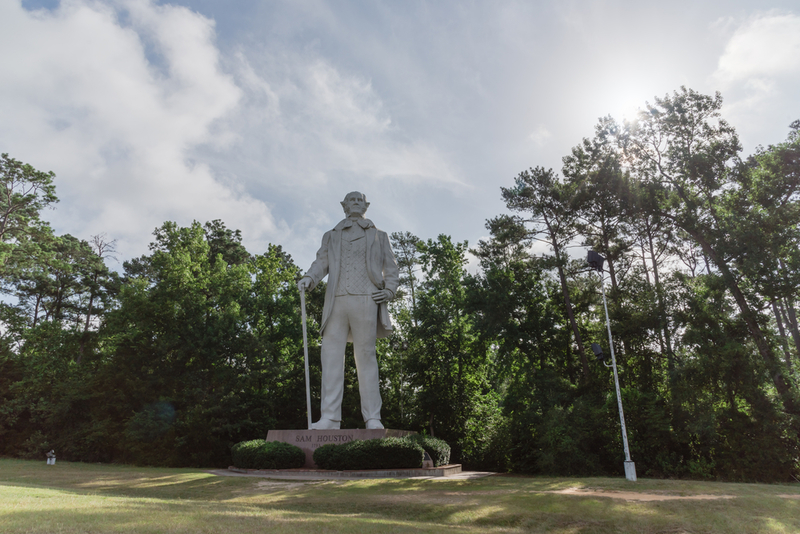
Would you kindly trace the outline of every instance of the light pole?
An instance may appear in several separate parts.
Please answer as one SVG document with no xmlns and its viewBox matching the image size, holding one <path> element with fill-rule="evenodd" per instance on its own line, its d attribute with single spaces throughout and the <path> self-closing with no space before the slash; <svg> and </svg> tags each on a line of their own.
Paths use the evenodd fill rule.
<svg viewBox="0 0 800 534">
<path fill-rule="evenodd" d="M 609 344 L 612 360 L 612 365 L 618 405 L 625 457 L 624 468 L 626 479 L 632 481 L 637 481 L 635 463 L 631 460 L 628 442 L 620 389 L 609 317 L 604 289 L 603 268 L 605 258 L 591 250 L 588 253 L 587 262 L 592 269 L 596 270 L 600 273 L 602 294 L 609 340 Z M 592 348 L 599 360 L 602 360 L 602 350 L 599 345 L 593 344 Z M 603 364 L 607 366 L 604 361 Z"/>
</svg>

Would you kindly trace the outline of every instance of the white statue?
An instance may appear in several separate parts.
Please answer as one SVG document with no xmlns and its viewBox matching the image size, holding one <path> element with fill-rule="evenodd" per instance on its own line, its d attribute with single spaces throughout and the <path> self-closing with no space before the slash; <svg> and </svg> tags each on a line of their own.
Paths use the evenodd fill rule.
<svg viewBox="0 0 800 534">
<path fill-rule="evenodd" d="M 312 429 L 340 429 L 341 409 L 344 385 L 344 358 L 346 342 L 353 342 L 362 412 L 367 429 L 384 429 L 380 420 L 381 402 L 376 354 L 376 338 L 388 336 L 393 328 L 386 304 L 394 297 L 399 281 L 399 272 L 387 234 L 376 228 L 372 221 L 363 217 L 369 205 L 364 195 L 358 192 L 350 192 L 341 203 L 347 217 L 325 234 L 315 260 L 304 277 L 297 283 L 300 291 L 312 290 L 325 276 L 329 274 L 321 324 L 322 341 L 321 354 L 322 373 L 321 419 L 312 425 Z"/>
</svg>

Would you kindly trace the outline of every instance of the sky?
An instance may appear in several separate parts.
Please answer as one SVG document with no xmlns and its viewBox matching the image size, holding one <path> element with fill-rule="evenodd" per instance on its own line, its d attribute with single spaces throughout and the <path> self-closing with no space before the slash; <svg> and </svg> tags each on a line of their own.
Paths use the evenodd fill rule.
<svg viewBox="0 0 800 534">
<path fill-rule="evenodd" d="M 800 0 L 639 1 L 607 0 L 510 1 L 184 0 L 0 0 L 0 152 L 56 175 L 58 205 L 43 214 L 58 234 L 69 233 L 84 240 L 101 233 L 117 241 L 117 263 L 147 253 L 153 230 L 168 220 L 183 225 L 220 219 L 231 229 L 241 229 L 247 251 L 262 254 L 270 243 L 281 244 L 303 270 L 309 267 L 323 235 L 343 217 L 339 201 L 351 190 L 363 191 L 371 205 L 367 215 L 385 232 L 410 232 L 426 240 L 444 234 L 473 246 L 488 235 L 484 221 L 506 211 L 499 194 L 520 172 L 538 165 L 561 172 L 561 158 L 592 133 L 599 117 L 632 118 L 637 108 L 684 86 L 709 95 L 719 90 L 724 99 L 722 114 L 737 130 L 746 154 L 786 139 L 791 121 L 800 119 Z"/>
</svg>

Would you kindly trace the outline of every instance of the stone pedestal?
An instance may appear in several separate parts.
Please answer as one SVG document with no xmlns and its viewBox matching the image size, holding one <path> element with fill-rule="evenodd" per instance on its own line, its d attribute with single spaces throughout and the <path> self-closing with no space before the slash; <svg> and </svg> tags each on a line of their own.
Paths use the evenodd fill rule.
<svg viewBox="0 0 800 534">
<path fill-rule="evenodd" d="M 313 452 L 322 445 L 331 444 L 341 444 L 356 440 L 365 440 L 389 437 L 401 437 L 415 432 L 406 430 L 386 429 L 342 429 L 338 430 L 269 430 L 266 441 L 284 442 L 302 448 L 306 455 L 305 468 L 316 468 L 313 459 Z"/>
</svg>

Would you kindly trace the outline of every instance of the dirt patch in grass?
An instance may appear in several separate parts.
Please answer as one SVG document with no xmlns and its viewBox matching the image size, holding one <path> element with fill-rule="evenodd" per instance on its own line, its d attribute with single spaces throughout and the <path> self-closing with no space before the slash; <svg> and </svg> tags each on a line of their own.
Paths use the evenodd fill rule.
<svg viewBox="0 0 800 534">
<path fill-rule="evenodd" d="M 287 482 L 281 481 L 267 480 L 265 481 L 261 481 L 256 484 L 256 489 L 264 491 L 278 491 L 291 490 L 308 485 L 308 482 Z"/>
<path fill-rule="evenodd" d="M 712 495 L 708 494 L 688 495 L 675 495 L 648 493 L 613 491 L 608 491 L 588 490 L 577 488 L 569 488 L 561 490 L 534 492 L 537 493 L 548 493 L 565 495 L 588 496 L 604 497 L 629 501 L 642 501 L 646 502 L 680 500 L 707 500 L 732 499 L 736 496 L 728 495 Z"/>
</svg>

